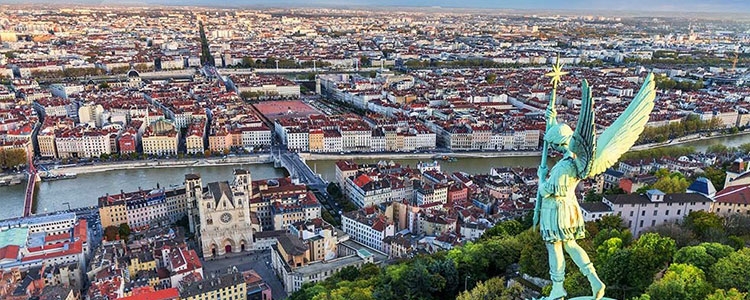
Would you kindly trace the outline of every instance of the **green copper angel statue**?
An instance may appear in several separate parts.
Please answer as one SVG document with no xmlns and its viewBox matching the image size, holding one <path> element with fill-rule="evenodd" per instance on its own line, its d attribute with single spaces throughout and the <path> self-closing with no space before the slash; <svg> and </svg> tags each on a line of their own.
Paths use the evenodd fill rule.
<svg viewBox="0 0 750 300">
<path fill-rule="evenodd" d="M 602 173 L 618 161 L 621 155 L 632 147 L 643 130 L 654 106 L 655 86 L 652 73 L 648 75 L 640 90 L 625 111 L 596 140 L 596 127 L 594 121 L 594 105 L 590 88 L 586 80 L 582 85 L 582 101 L 579 118 L 574 132 L 567 124 L 557 122 L 556 118 L 557 114 L 554 105 L 556 88 L 561 76 L 565 74 L 558 63 L 547 76 L 551 76 L 554 88 L 551 102 L 546 112 L 547 123 L 545 136 L 542 163 L 538 172 L 539 186 L 534 214 L 534 225 L 539 224 L 540 231 L 548 250 L 552 289 L 549 296 L 543 299 L 561 299 L 567 295 L 563 285 L 565 270 L 563 251 L 567 252 L 591 285 L 593 299 L 603 299 L 605 286 L 599 278 L 586 252 L 578 245 L 577 240 L 585 237 L 584 220 L 575 194 L 575 190 L 580 181 Z M 563 153 L 562 158 L 547 173 L 546 156 L 548 146 Z"/>
</svg>

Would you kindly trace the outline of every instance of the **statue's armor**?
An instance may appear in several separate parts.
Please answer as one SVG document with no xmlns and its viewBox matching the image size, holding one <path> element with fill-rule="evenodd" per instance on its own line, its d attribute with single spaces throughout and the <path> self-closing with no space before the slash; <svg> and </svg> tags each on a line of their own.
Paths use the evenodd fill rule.
<svg viewBox="0 0 750 300">
<path fill-rule="evenodd" d="M 583 217 L 575 194 L 575 190 L 580 180 L 577 176 L 576 166 L 573 158 L 567 153 L 564 158 L 554 165 L 550 172 L 550 176 L 545 180 L 542 186 L 540 186 L 542 198 L 540 217 L 540 229 L 543 239 L 547 242 L 552 242 L 581 239 L 585 237 L 585 227 Z"/>
</svg>

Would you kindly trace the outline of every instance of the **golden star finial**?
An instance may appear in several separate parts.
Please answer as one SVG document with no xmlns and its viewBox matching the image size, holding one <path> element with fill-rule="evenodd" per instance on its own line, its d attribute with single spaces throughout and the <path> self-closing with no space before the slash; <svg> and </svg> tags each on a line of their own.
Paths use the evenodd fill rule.
<svg viewBox="0 0 750 300">
<path fill-rule="evenodd" d="M 556 61 L 556 62 L 552 69 L 552 72 L 546 73 L 545 76 L 550 77 L 551 77 L 551 81 L 549 82 L 553 85 L 553 89 L 556 89 L 557 85 L 561 82 L 561 77 L 564 75 L 568 74 L 568 72 L 563 72 L 562 69 L 563 65 L 559 63 L 559 55 Z"/>
</svg>

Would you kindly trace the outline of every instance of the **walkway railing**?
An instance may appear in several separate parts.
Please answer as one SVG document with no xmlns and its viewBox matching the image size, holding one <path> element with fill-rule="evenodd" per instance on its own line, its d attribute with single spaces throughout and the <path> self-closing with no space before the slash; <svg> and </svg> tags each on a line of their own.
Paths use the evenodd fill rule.
<svg viewBox="0 0 750 300">
<path fill-rule="evenodd" d="M 36 181 L 37 171 L 33 163 L 33 151 L 27 148 L 27 152 L 28 174 L 28 178 L 25 196 L 24 204 L 23 217 L 27 217 L 32 214 L 32 210 L 34 194 Z"/>
</svg>

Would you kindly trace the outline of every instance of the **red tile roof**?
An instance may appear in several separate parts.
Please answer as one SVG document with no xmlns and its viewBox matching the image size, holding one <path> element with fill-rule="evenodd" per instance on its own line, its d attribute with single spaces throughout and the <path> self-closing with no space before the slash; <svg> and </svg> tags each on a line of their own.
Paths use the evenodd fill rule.
<svg viewBox="0 0 750 300">
<path fill-rule="evenodd" d="M 18 253 L 20 249 L 20 247 L 16 245 L 9 245 L 2 248 L 0 248 L 0 260 L 7 259 L 16 260 L 18 256 Z"/>
<path fill-rule="evenodd" d="M 746 185 L 732 186 L 725 188 L 718 192 L 715 197 L 715 202 L 720 203 L 743 204 L 750 204 L 750 184 Z"/>
</svg>

